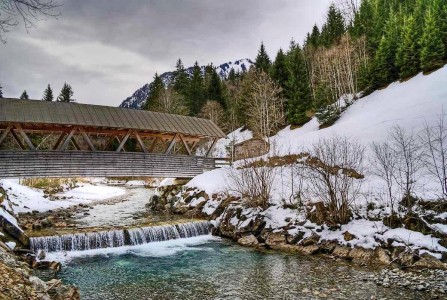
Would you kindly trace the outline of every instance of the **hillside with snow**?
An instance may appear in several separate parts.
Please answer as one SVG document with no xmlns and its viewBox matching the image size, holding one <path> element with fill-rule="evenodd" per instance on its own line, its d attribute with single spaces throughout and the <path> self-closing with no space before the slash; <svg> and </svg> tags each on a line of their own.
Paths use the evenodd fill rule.
<svg viewBox="0 0 447 300">
<path fill-rule="evenodd" d="M 127 98 L 121 103 L 119 107 L 126 108 L 141 109 L 150 91 L 151 82 L 146 84 L 134 92 L 131 96 Z M 253 63 L 251 60 L 246 58 L 247 59 L 240 59 L 233 62 L 232 61 L 221 64 L 216 67 L 217 72 L 222 79 L 226 79 L 232 68 L 236 72 L 243 72 L 247 71 Z M 174 72 L 170 71 L 162 74 L 160 76 L 166 86 L 170 84 L 172 80 Z M 186 72 L 189 76 L 192 75 L 193 67 L 186 68 Z M 205 70 L 205 66 L 201 66 L 202 72 Z"/>
<path fill-rule="evenodd" d="M 365 160 L 366 165 L 371 155 L 369 148 L 372 142 L 378 142 L 388 140 L 388 134 L 396 125 L 416 134 L 423 130 L 425 124 L 432 124 L 438 121 L 441 114 L 445 113 L 447 105 L 447 66 L 429 75 L 419 74 L 410 80 L 403 82 L 396 82 L 383 89 L 355 101 L 332 126 L 320 130 L 318 121 L 314 118 L 302 127 L 293 130 L 289 126 L 268 139 L 272 146 L 271 151 L 266 157 L 279 156 L 302 153 L 312 147 L 312 144 L 323 138 L 329 138 L 335 136 L 345 137 L 364 145 L 367 150 Z M 223 169 L 218 169 L 196 177 L 187 185 L 205 191 L 210 194 L 221 192 L 229 190 L 229 180 L 227 172 Z M 290 191 L 283 186 L 285 175 L 281 174 L 281 186 L 276 186 L 272 201 L 280 201 L 291 197 Z M 431 197 L 430 187 L 434 184 L 421 173 L 420 179 L 421 183 L 418 191 L 420 196 Z M 382 189 L 381 182 L 372 176 L 368 176 L 363 188 L 365 193 Z M 231 141 L 223 139 L 218 142 L 219 147 L 214 154 L 217 158 L 224 156 L 225 146 Z M 237 130 L 236 135 L 241 136 Z"/>
</svg>

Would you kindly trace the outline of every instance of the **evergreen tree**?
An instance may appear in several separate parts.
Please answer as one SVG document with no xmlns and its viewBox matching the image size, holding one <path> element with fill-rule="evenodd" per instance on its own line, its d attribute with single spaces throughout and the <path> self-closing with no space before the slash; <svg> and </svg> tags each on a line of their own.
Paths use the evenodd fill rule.
<svg viewBox="0 0 447 300">
<path fill-rule="evenodd" d="M 74 93 L 71 86 L 66 83 L 64 83 L 63 87 L 61 90 L 60 94 L 57 99 L 58 102 L 71 102 L 75 101 L 72 97 Z"/>
<path fill-rule="evenodd" d="M 221 107 L 225 108 L 225 104 L 222 86 L 222 83 L 220 77 L 217 72 L 215 68 L 213 68 L 211 73 L 211 77 L 209 83 L 208 82 L 207 95 L 209 100 L 214 100 L 218 102 L 221 106 Z"/>
<path fill-rule="evenodd" d="M 289 73 L 288 73 L 286 61 L 286 57 L 281 48 L 278 52 L 274 62 L 271 69 L 271 76 L 281 87 L 284 90 L 286 86 L 286 81 L 287 83 Z"/>
<path fill-rule="evenodd" d="M 373 69 L 374 87 L 381 87 L 385 85 L 394 81 L 399 78 L 399 69 L 396 65 L 396 61 L 398 45 L 398 42 L 400 35 L 398 28 L 398 18 L 394 12 L 390 12 L 390 16 L 387 23 L 386 30 L 386 34 L 382 36 L 378 49 L 375 55 L 374 67 Z"/>
<path fill-rule="evenodd" d="M 445 53 L 444 45 L 442 39 L 442 33 L 440 29 L 440 25 L 436 23 L 437 19 L 437 13 L 431 9 L 427 11 L 425 24 L 423 33 L 421 41 L 421 67 L 424 72 L 430 71 L 443 66 L 443 60 Z"/>
<path fill-rule="evenodd" d="M 161 78 L 158 74 L 159 73 L 155 73 L 153 82 L 150 85 L 148 94 L 143 108 L 146 110 L 153 110 L 153 106 L 155 102 L 156 99 L 159 99 L 165 88 L 165 87 Z"/>
<path fill-rule="evenodd" d="M 235 71 L 234 68 L 231 68 L 227 78 L 230 82 L 234 83 L 237 80 L 238 76 Z"/>
<path fill-rule="evenodd" d="M 405 78 L 415 75 L 419 70 L 420 63 L 419 56 L 419 48 L 417 34 L 417 28 L 415 20 L 413 16 L 410 16 L 405 19 L 402 35 L 401 42 L 399 46 L 397 51 L 396 64 L 400 70 L 400 77 Z"/>
<path fill-rule="evenodd" d="M 315 24 L 313 27 L 312 32 L 309 36 L 308 40 L 306 44 L 306 46 L 311 46 L 315 48 L 317 48 L 319 45 L 320 35 L 320 31 L 317 25 Z"/>
<path fill-rule="evenodd" d="M 298 45 L 292 45 L 292 47 L 289 51 L 288 56 L 288 77 L 285 86 L 285 95 L 288 100 L 286 106 L 286 116 L 288 121 L 292 124 L 300 125 L 305 123 L 310 119 L 306 113 L 311 109 L 312 101 L 312 96 L 303 53 Z"/>
<path fill-rule="evenodd" d="M 26 90 L 24 90 L 20 97 L 20 99 L 23 99 L 28 100 L 29 98 L 28 94 L 27 94 Z"/>
<path fill-rule="evenodd" d="M 443 0 L 434 0 L 434 11 L 437 12 L 437 23 L 441 32 L 441 38 L 444 44 L 444 58 L 446 58 L 447 60 L 447 1 Z"/>
<path fill-rule="evenodd" d="M 0 85 L 0 98 L 3 98 L 3 95 L 1 83 Z"/>
<path fill-rule="evenodd" d="M 50 85 L 49 83 L 46 89 L 45 88 L 44 94 L 42 100 L 45 101 L 53 101 L 54 99 L 53 92 L 50 86 Z"/>
<path fill-rule="evenodd" d="M 190 115 L 197 116 L 201 109 L 205 101 L 204 92 L 203 78 L 201 69 L 197 61 L 193 67 L 193 71 L 188 90 L 188 103 Z"/>
<path fill-rule="evenodd" d="M 256 69 L 261 70 L 265 72 L 268 72 L 270 68 L 271 64 L 271 61 L 265 49 L 263 42 L 262 42 L 257 56 L 255 60 L 255 65 Z"/>
<path fill-rule="evenodd" d="M 173 78 L 173 87 L 175 91 L 181 95 L 186 95 L 188 92 L 189 81 L 188 74 L 187 74 L 182 62 L 180 58 L 179 58 L 176 64 L 176 71 L 174 71 Z"/>
<path fill-rule="evenodd" d="M 329 47 L 340 40 L 341 36 L 345 33 L 345 27 L 344 23 L 345 23 L 343 16 L 340 10 L 332 3 L 327 14 L 327 19 L 322 29 L 320 39 L 322 45 Z"/>
</svg>

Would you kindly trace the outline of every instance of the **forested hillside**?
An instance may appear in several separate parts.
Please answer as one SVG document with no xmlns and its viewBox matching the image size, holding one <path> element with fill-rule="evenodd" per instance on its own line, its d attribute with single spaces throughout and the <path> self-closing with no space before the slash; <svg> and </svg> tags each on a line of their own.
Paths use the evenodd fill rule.
<svg viewBox="0 0 447 300">
<path fill-rule="evenodd" d="M 320 27 L 315 25 L 302 43 L 291 41 L 288 50 L 279 49 L 273 60 L 269 57 L 263 43 L 260 48 L 253 67 L 246 72 L 230 71 L 227 77 L 219 77 L 213 66 L 209 64 L 202 73 L 197 63 L 191 74 L 187 74 L 180 60 L 171 82 L 166 89 L 157 74 L 154 79 L 145 109 L 204 117 L 211 119 L 229 132 L 245 124 L 258 136 L 269 136 L 287 124 L 299 126 L 309 121 L 312 116 L 316 115 L 321 126 L 329 126 L 338 118 L 343 110 L 359 97 L 385 87 L 396 80 L 406 80 L 421 71 L 428 73 L 443 66 L 447 58 L 447 2 L 443 0 L 365 0 L 360 3 L 356 1 L 339 1 L 329 7 L 324 24 Z"/>
</svg>

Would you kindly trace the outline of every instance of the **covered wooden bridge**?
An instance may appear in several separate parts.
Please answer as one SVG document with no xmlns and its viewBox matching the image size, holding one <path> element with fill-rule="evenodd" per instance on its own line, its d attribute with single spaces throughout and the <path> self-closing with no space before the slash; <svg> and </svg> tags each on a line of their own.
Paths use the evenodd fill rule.
<svg viewBox="0 0 447 300">
<path fill-rule="evenodd" d="M 215 159 L 208 157 L 217 140 L 226 136 L 219 127 L 209 120 L 163 113 L 75 103 L 50 102 L 33 100 L 0 99 L 0 178 L 15 177 L 80 177 L 84 176 L 115 177 L 167 177 L 190 178 L 216 167 Z M 199 146 L 201 151 L 200 157 L 195 154 Z"/>
</svg>

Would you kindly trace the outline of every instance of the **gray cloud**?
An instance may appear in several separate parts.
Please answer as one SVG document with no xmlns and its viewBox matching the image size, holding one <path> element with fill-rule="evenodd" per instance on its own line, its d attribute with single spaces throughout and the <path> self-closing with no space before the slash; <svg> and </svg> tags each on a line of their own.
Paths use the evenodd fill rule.
<svg viewBox="0 0 447 300">
<path fill-rule="evenodd" d="M 40 98 L 46 85 L 51 83 L 57 94 L 65 80 L 74 87 L 75 95 L 79 102 L 117 105 L 134 91 L 152 78 L 155 72 L 161 73 L 173 69 L 177 58 L 181 57 L 187 67 L 197 61 L 201 64 L 212 62 L 216 64 L 241 58 L 255 58 L 260 42 L 264 42 L 272 58 L 280 47 L 287 48 L 291 38 L 301 41 L 314 23 L 321 23 L 330 0 L 228 0 L 224 1 L 206 0 L 99 0 L 93 1 L 67 0 L 61 10 L 61 16 L 57 19 L 51 19 L 37 24 L 37 28 L 27 35 L 22 27 L 17 27 L 7 35 L 8 43 L 0 46 L 0 79 L 5 96 L 18 97 L 25 88 L 32 98 Z"/>
</svg>

